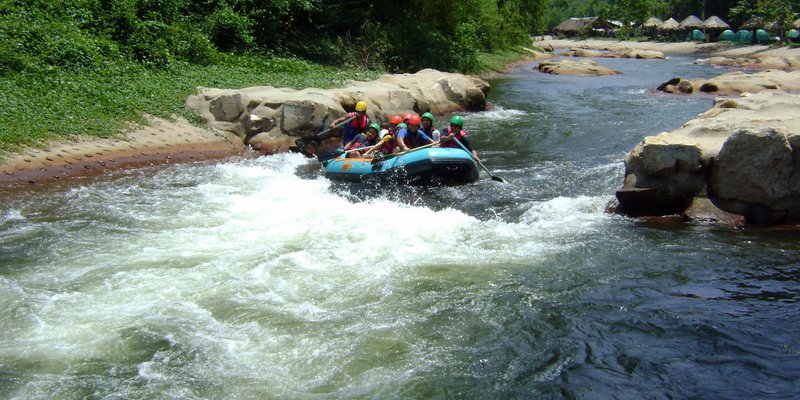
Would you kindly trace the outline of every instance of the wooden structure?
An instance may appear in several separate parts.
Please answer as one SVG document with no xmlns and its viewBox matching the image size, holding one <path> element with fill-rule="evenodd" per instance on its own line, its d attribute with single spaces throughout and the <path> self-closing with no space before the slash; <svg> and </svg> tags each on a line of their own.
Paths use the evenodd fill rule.
<svg viewBox="0 0 800 400">
<path fill-rule="evenodd" d="M 604 19 L 596 17 L 573 17 L 561 23 L 553 29 L 553 34 L 561 34 L 567 36 L 612 36 L 618 27 L 610 22 Z"/>
</svg>

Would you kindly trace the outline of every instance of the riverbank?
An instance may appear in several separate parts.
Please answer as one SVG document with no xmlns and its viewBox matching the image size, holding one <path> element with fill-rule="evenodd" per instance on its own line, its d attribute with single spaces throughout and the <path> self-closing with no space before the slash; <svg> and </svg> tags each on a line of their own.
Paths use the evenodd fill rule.
<svg viewBox="0 0 800 400">
<path fill-rule="evenodd" d="M 148 125 L 113 138 L 103 138 L 81 137 L 71 141 L 53 141 L 43 148 L 30 147 L 17 154 L 7 154 L 0 163 L 0 187 L 11 187 L 47 184 L 81 176 L 93 176 L 121 169 L 157 164 L 213 160 L 244 154 L 244 147 L 239 139 L 233 134 L 213 131 L 209 129 L 195 126 L 182 118 L 172 121 L 156 118 L 148 118 Z"/>
<path fill-rule="evenodd" d="M 595 39 L 556 39 L 545 37 L 534 38 L 534 44 L 540 47 L 549 45 L 556 49 L 563 48 L 587 48 L 592 49 L 618 51 L 630 49 L 654 51 L 659 51 L 667 55 L 694 55 L 710 57 L 736 57 L 775 56 L 785 57 L 792 56 L 800 56 L 800 48 L 793 48 L 785 46 L 777 47 L 762 45 L 743 45 L 725 42 L 704 43 L 692 42 L 676 42 L 630 41 Z"/>
<path fill-rule="evenodd" d="M 242 140 L 235 135 L 221 130 L 213 131 L 203 127 L 195 126 L 183 119 L 172 122 L 158 118 L 149 118 L 149 124 L 109 139 L 83 137 L 73 140 L 53 140 L 44 148 L 29 147 L 16 154 L 5 154 L 0 161 L 0 187 L 21 186 L 59 181 L 74 176 L 96 175 L 119 169 L 152 164 L 186 162 L 216 159 L 243 154 L 244 148 Z M 556 49 L 577 47 L 614 50 L 630 49 L 659 51 L 672 55 L 686 55 L 693 54 L 705 56 L 744 57 L 756 55 L 785 56 L 800 56 L 800 49 L 784 47 L 776 48 L 760 45 L 744 46 L 725 43 L 705 43 L 683 42 L 674 43 L 621 41 L 592 39 L 584 40 L 542 39 L 533 43 L 541 47 L 551 46 Z"/>
</svg>

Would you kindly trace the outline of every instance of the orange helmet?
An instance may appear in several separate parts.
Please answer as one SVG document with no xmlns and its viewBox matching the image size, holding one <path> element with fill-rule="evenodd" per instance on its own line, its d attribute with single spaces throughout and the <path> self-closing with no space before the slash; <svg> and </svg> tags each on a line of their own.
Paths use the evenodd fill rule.
<svg viewBox="0 0 800 400">
<path fill-rule="evenodd" d="M 402 115 L 402 117 L 403 121 L 407 121 L 411 116 L 416 115 L 412 113 L 406 113 Z"/>
<path fill-rule="evenodd" d="M 392 124 L 398 124 L 403 122 L 403 118 L 402 117 L 398 115 L 393 115 L 395 116 L 390 117 L 389 122 Z"/>
<path fill-rule="evenodd" d="M 410 116 L 407 123 L 410 125 L 420 125 L 421 121 L 421 119 L 418 115 L 414 114 Z"/>
</svg>

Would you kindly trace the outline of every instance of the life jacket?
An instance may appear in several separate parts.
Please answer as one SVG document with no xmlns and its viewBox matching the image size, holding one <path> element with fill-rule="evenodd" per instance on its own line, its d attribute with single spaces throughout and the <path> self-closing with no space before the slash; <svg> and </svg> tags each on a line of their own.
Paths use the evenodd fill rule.
<svg viewBox="0 0 800 400">
<path fill-rule="evenodd" d="M 443 141 L 440 143 L 440 147 L 447 148 L 462 148 L 453 140 L 449 140 L 447 141 Z M 455 133 L 454 137 L 461 140 L 467 136 L 466 132 L 462 129 Z M 449 126 L 442 131 L 442 136 L 449 136 L 453 130 Z"/>
<path fill-rule="evenodd" d="M 346 144 L 353 140 L 358 134 L 367 132 L 365 131 L 371 122 L 365 113 L 362 117 L 356 112 L 348 113 L 348 117 L 354 117 L 348 124 L 344 125 L 344 134 L 342 142 Z"/>
<path fill-rule="evenodd" d="M 420 129 L 414 132 L 409 131 L 411 130 L 406 129 L 406 135 L 404 138 L 404 143 L 409 149 L 413 149 L 419 146 L 419 143 L 421 138 L 419 134 L 421 132 L 425 133 Z"/>
<path fill-rule="evenodd" d="M 424 132 L 427 135 L 433 140 L 435 141 L 439 141 L 440 137 L 440 133 L 432 124 L 430 128 L 430 129 L 426 130 L 422 127 L 421 126 L 419 130 Z"/>
<path fill-rule="evenodd" d="M 395 132 L 390 132 L 386 134 L 389 135 L 391 139 L 382 142 L 382 144 L 379 148 L 378 151 L 382 153 L 383 154 L 388 154 L 392 153 L 397 145 L 396 142 Z"/>
</svg>

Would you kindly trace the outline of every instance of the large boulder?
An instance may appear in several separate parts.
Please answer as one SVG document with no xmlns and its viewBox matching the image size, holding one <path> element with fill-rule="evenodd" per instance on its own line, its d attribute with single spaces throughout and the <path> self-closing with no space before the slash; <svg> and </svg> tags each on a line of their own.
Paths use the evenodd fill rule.
<svg viewBox="0 0 800 400">
<path fill-rule="evenodd" d="M 540 72 L 559 75 L 575 75 L 592 76 L 615 75 L 622 73 L 612 69 L 601 65 L 594 61 L 590 60 L 582 60 L 576 61 L 568 60 L 550 61 L 541 61 L 537 67 Z"/>
<path fill-rule="evenodd" d="M 747 73 L 740 71 L 736 71 L 720 75 L 710 79 L 700 79 L 691 81 L 677 77 L 658 85 L 657 90 L 669 93 L 680 93 L 684 94 L 701 93 L 711 93 L 717 95 L 738 95 L 746 92 L 755 93 L 767 90 L 781 90 L 789 92 L 800 91 L 800 70 L 791 71 L 773 70 L 768 70 L 755 73 Z"/>
<path fill-rule="evenodd" d="M 742 216 L 750 223 L 761 224 L 794 223 L 800 222 L 800 112 L 800 96 L 776 91 L 766 91 L 756 94 L 745 94 L 736 99 L 718 98 L 713 108 L 676 130 L 645 138 L 626 156 L 624 185 L 617 193 L 620 211 L 631 216 L 682 214 L 690 218 L 696 214 L 696 204 L 713 204 L 727 220 L 730 213 Z"/>
<path fill-rule="evenodd" d="M 758 223 L 770 223 L 779 222 L 789 217 L 800 217 L 800 171 L 795 160 L 800 153 L 790 145 L 788 134 L 784 129 L 769 127 L 768 128 L 742 129 L 735 132 L 725 141 L 715 161 L 711 174 L 709 197 L 725 203 L 728 209 L 738 214 L 747 216 L 749 220 Z"/>
<path fill-rule="evenodd" d="M 624 54 L 624 58 L 639 59 L 665 59 L 665 56 L 663 52 L 652 50 L 633 50 Z"/>
<path fill-rule="evenodd" d="M 793 69 L 800 69 L 800 56 L 757 55 L 751 58 L 739 57 L 730 58 L 720 56 L 712 57 L 705 59 L 697 59 L 694 63 L 699 64 L 717 65 L 756 69 L 782 69 L 786 70 Z"/>
<path fill-rule="evenodd" d="M 391 115 L 414 111 L 420 113 L 430 111 L 437 115 L 460 110 L 481 111 L 487 108 L 486 96 L 491 86 L 485 81 L 475 77 L 426 69 L 413 74 L 384 75 L 372 82 L 352 82 L 344 87 L 336 89 L 309 89 L 297 90 L 267 86 L 225 90 L 199 87 L 199 93 L 186 99 L 186 107 L 197 111 L 206 122 L 213 128 L 234 133 L 253 148 L 269 151 L 286 150 L 297 136 L 311 136 L 325 129 L 336 118 L 353 109 L 358 101 L 366 101 L 368 105 L 367 115 L 375 121 L 385 120 Z"/>
</svg>

